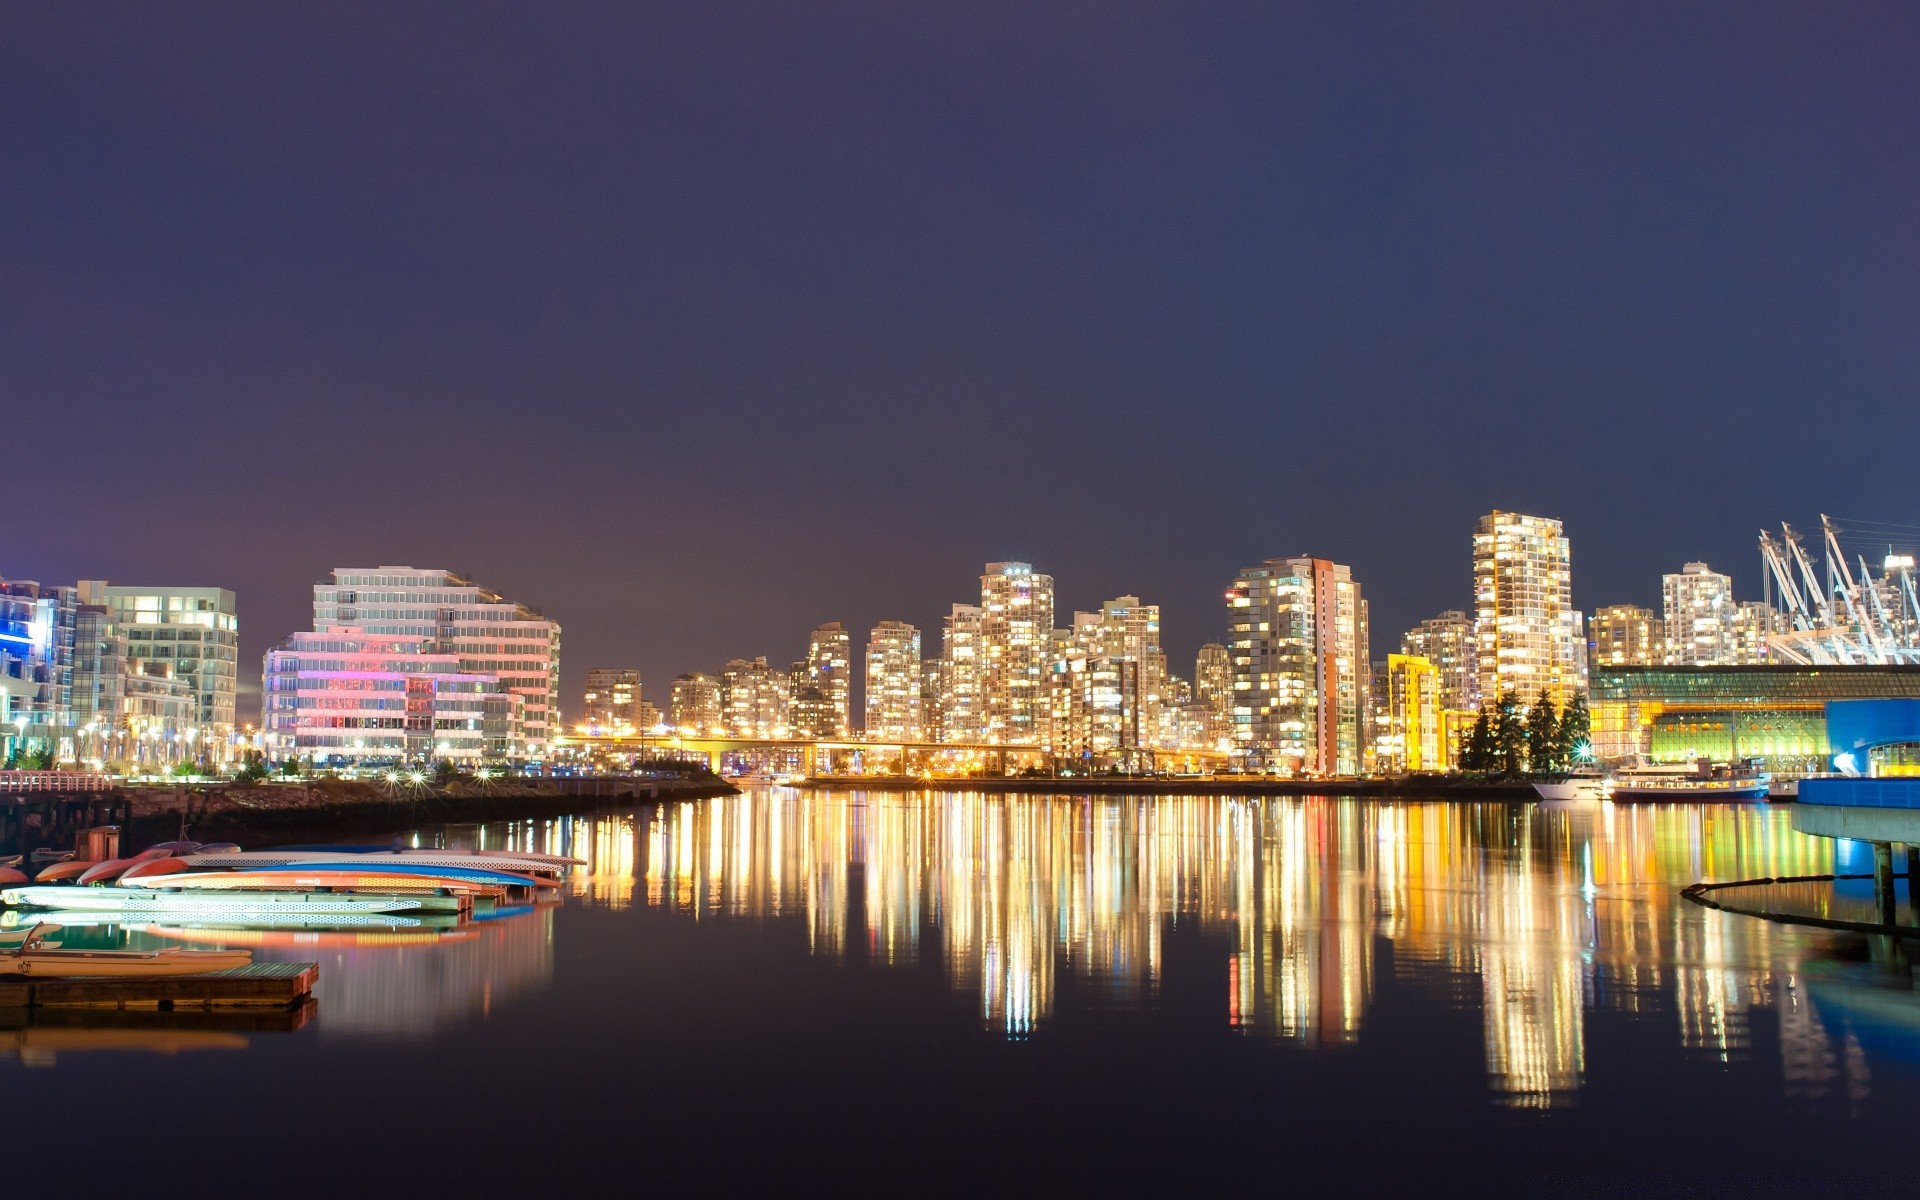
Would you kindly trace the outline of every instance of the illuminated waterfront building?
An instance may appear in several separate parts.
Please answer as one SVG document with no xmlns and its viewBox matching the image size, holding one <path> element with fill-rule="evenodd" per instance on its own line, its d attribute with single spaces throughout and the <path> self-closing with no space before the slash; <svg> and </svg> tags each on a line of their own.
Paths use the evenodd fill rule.
<svg viewBox="0 0 1920 1200">
<path fill-rule="evenodd" d="M 359 636 L 389 638 L 417 646 L 421 654 L 453 657 L 461 674 L 496 676 L 504 689 L 519 697 L 521 738 L 529 755 L 539 756 L 559 727 L 560 626 L 531 607 L 507 599 L 451 571 L 382 565 L 374 568 L 335 568 L 330 579 L 314 586 L 314 632 L 323 634 L 350 627 Z"/>
<path fill-rule="evenodd" d="M 1159 744 L 1166 689 L 1165 658 L 1159 644 L 1159 606 L 1141 604 L 1137 596 L 1124 596 L 1104 603 L 1098 612 L 1075 612 L 1072 630 L 1056 630 L 1048 686 L 1049 703 L 1046 742 L 1051 753 L 1090 761 L 1117 755 L 1121 764 L 1133 769 L 1141 765 L 1140 752 Z"/>
<path fill-rule="evenodd" d="M 1584 685 L 1584 637 L 1581 620 L 1571 601 L 1569 543 L 1558 520 L 1496 510 L 1478 521 L 1473 544 L 1477 669 L 1480 696 L 1485 703 L 1510 690 L 1528 704 L 1543 688 L 1560 708 Z"/>
<path fill-rule="evenodd" d="M 863 730 L 866 739 L 872 741 L 921 741 L 923 732 L 921 633 L 918 628 L 906 622 L 886 620 L 872 628 L 866 650 Z"/>
<path fill-rule="evenodd" d="M 233 757 L 236 719 L 238 636 L 236 599 L 233 591 L 215 587 L 160 588 L 113 585 L 103 581 L 80 581 L 78 591 L 81 603 L 106 606 L 117 629 L 126 636 L 129 671 L 148 674 L 143 664 L 152 660 L 168 664 L 170 676 L 188 685 L 194 693 L 195 709 L 189 724 L 201 749 L 197 753 L 218 764 Z"/>
<path fill-rule="evenodd" d="M 78 608 L 76 588 L 41 585 L 34 581 L 0 581 L 0 676 L 8 681 L 0 686 L 5 695 L 7 725 L 7 754 L 46 751 L 58 756 L 62 740 L 70 737 L 74 639 Z"/>
<path fill-rule="evenodd" d="M 1482 701 L 1479 689 L 1477 644 L 1473 619 L 1460 610 L 1448 610 L 1424 621 L 1403 636 L 1400 649 L 1403 655 L 1427 659 L 1435 667 L 1442 706 L 1447 711 L 1472 714 L 1477 711 Z"/>
<path fill-rule="evenodd" d="M 1384 775 L 1448 770 L 1449 758 L 1444 712 L 1440 702 L 1438 669 L 1425 658 L 1393 654 L 1375 671 L 1374 698 L 1378 718 L 1375 729 L 1375 770 Z"/>
<path fill-rule="evenodd" d="M 1663 575 L 1662 584 L 1665 646 L 1664 662 L 1669 665 L 1730 665 L 1734 659 L 1736 610 L 1730 577 L 1713 571 L 1704 562 L 1688 562 L 1681 573 Z"/>
<path fill-rule="evenodd" d="M 1052 577 L 1034 573 L 1030 564 L 1015 562 L 988 563 L 981 580 L 979 635 L 979 673 L 985 741 L 1006 745 L 1041 745 L 1047 709 L 1047 683 L 1054 619 L 1054 593 Z"/>
<path fill-rule="evenodd" d="M 713 674 L 697 672 L 680 674 L 671 683 L 668 722 L 675 729 L 694 734 L 710 734 L 723 731 L 725 726 L 721 680 Z"/>
<path fill-rule="evenodd" d="M 938 697 L 938 739 L 947 742 L 976 742 L 985 740 L 987 728 L 986 677 L 983 637 L 984 613 L 980 606 L 955 604 L 943 623 L 943 653 L 934 681 Z"/>
<path fill-rule="evenodd" d="M 1272 559 L 1241 571 L 1228 595 L 1231 653 L 1234 669 L 1234 735 L 1236 749 L 1252 767 L 1293 773 L 1358 774 L 1364 767 L 1370 672 L 1366 604 L 1349 568 L 1321 558 Z"/>
<path fill-rule="evenodd" d="M 835 620 L 819 626 L 810 634 L 807 658 L 794 666 L 792 729 L 801 736 L 816 738 L 847 738 L 850 734 L 850 638 L 842 623 Z"/>
<path fill-rule="evenodd" d="M 723 722 L 728 733 L 736 737 L 753 738 L 787 737 L 790 733 L 789 717 L 791 677 L 788 671 L 771 668 L 763 655 L 750 659 L 733 659 L 724 664 L 720 673 Z"/>
<path fill-rule="evenodd" d="M 616 732 L 627 732 L 649 728 L 652 722 L 642 720 L 641 674 L 637 669 L 617 668 L 594 668 L 587 672 L 583 693 L 582 723 L 592 729 Z"/>
<path fill-rule="evenodd" d="M 365 767 L 449 760 L 465 765 L 526 756 L 529 742 L 523 723 L 526 699 L 493 672 L 472 670 L 465 656 L 442 648 L 438 640 L 374 633 L 339 623 L 336 610 L 327 629 L 295 633 L 266 655 L 263 674 L 264 746 L 270 759 L 304 759 L 318 766 Z"/>
<path fill-rule="evenodd" d="M 1657 664 L 1662 660 L 1661 624 L 1652 611 L 1643 607 L 1622 604 L 1596 609 L 1591 627 L 1594 667 L 1644 666 Z"/>
<path fill-rule="evenodd" d="M 1681 763 L 1707 758 L 1723 762 L 1753 758 L 1777 776 L 1795 777 L 1830 770 L 1824 706 L 1830 700 L 1920 698 L 1920 665 L 1818 666 L 1774 664 L 1747 666 L 1601 668 L 1595 671 L 1591 692 L 1592 738 L 1596 756 L 1607 762 Z"/>
</svg>

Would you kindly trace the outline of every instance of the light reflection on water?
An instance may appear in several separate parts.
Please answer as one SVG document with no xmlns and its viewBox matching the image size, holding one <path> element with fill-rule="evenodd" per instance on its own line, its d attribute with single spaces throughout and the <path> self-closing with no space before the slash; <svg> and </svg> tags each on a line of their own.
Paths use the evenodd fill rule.
<svg viewBox="0 0 1920 1200">
<path fill-rule="evenodd" d="M 861 958 L 892 967 L 936 959 L 951 987 L 975 1003 L 982 1026 L 1014 1039 L 1037 1036 L 1057 1007 L 1063 977 L 1073 977 L 1076 996 L 1123 1008 L 1157 1005 L 1168 933 L 1189 922 L 1226 943 L 1224 1024 L 1250 1037 L 1309 1046 L 1343 1046 L 1362 1040 L 1382 970 L 1443 1005 L 1480 1012 L 1487 1083 L 1500 1104 L 1547 1109 L 1570 1102 L 1585 1081 L 1589 1015 L 1599 1009 L 1669 1024 L 1678 1047 L 1727 1062 L 1749 1053 L 1755 1021 L 1776 1025 L 1786 1090 L 1816 1095 L 1838 1082 L 1856 1094 L 1867 1085 L 1865 1064 L 1849 1032 L 1830 1033 L 1807 996 L 1805 966 L 1819 939 L 1766 922 L 1702 909 L 1680 900 L 1677 889 L 1692 881 L 1832 871 L 1834 843 L 1793 833 L 1787 810 L 1762 806 L 1576 806 L 1389 802 L 1326 798 L 1060 797 L 773 791 L 602 818 L 479 829 L 479 842 L 578 854 L 592 861 L 568 881 L 572 901 L 618 909 L 639 906 L 692 918 L 804 919 L 814 955 Z"/>
</svg>

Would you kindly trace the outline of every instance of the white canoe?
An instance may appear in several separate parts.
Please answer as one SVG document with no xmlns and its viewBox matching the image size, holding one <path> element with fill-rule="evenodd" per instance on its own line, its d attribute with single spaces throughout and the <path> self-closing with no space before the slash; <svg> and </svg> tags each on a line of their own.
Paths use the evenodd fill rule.
<svg viewBox="0 0 1920 1200">
<path fill-rule="evenodd" d="M 0 902 L 8 906 L 150 915 L 222 917 L 261 914 L 326 914 L 411 912 L 422 908 L 425 898 L 393 895 L 376 896 L 332 893 L 240 891 L 215 893 L 158 891 L 140 888 L 50 886 L 11 887 L 0 891 Z"/>
<path fill-rule="evenodd" d="M 246 966 L 252 962 L 251 950 L 196 951 L 170 947 L 149 951 L 28 950 L 0 954 L 0 977 L 67 978 L 90 977 L 149 977 L 200 974 Z"/>
</svg>

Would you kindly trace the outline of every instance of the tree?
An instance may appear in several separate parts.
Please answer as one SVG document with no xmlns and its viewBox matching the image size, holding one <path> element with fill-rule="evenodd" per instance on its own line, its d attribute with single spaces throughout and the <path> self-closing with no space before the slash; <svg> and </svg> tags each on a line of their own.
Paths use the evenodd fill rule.
<svg viewBox="0 0 1920 1200">
<path fill-rule="evenodd" d="M 461 772 L 452 760 L 443 758 L 434 765 L 432 773 L 432 780 L 436 786 L 444 788 L 460 778 Z"/>
<path fill-rule="evenodd" d="M 1543 687 L 1526 715 L 1525 738 L 1529 771 L 1544 772 L 1561 769 L 1558 751 L 1558 717 L 1549 692 Z"/>
<path fill-rule="evenodd" d="M 245 753 L 236 768 L 233 777 L 236 782 L 247 784 L 256 783 L 266 778 L 268 771 L 263 755 L 258 751 L 249 750 Z"/>
<path fill-rule="evenodd" d="M 1556 740 L 1558 756 L 1563 763 L 1571 764 L 1592 759 L 1591 736 L 1591 715 L 1585 694 L 1576 694 L 1569 701 L 1560 719 Z"/>
<path fill-rule="evenodd" d="M 1515 776 L 1522 774 L 1525 766 L 1526 744 L 1526 733 L 1520 701 L 1515 693 L 1510 690 L 1501 693 L 1497 699 L 1494 720 L 1494 767 L 1504 775 Z"/>
<path fill-rule="evenodd" d="M 1494 740 L 1491 713 L 1489 707 L 1483 704 L 1463 744 L 1460 765 L 1463 770 L 1477 772 L 1491 769 L 1494 756 Z"/>
</svg>

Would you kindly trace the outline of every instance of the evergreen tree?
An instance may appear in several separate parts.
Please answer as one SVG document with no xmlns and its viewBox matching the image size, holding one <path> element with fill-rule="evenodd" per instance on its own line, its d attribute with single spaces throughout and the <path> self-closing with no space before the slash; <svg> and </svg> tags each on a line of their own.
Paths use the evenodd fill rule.
<svg viewBox="0 0 1920 1200">
<path fill-rule="evenodd" d="M 1521 704 L 1516 694 L 1510 690 L 1501 693 L 1497 699 L 1493 728 L 1495 760 L 1492 765 L 1504 775 L 1515 776 L 1522 774 L 1525 766 L 1526 744 L 1526 733 Z"/>
<path fill-rule="evenodd" d="M 1460 765 L 1463 770 L 1476 772 L 1490 770 L 1494 753 L 1494 742 L 1491 713 L 1487 705 L 1483 704 L 1463 744 Z"/>
<path fill-rule="evenodd" d="M 1560 720 L 1556 738 L 1558 758 L 1564 763 L 1571 764 L 1580 758 L 1591 756 L 1591 716 L 1585 694 L 1577 694 L 1570 699 Z"/>
<path fill-rule="evenodd" d="M 1559 720 L 1549 692 L 1543 687 L 1526 715 L 1525 734 L 1528 769 L 1533 772 L 1547 772 L 1563 769 L 1559 754 L 1558 733 Z"/>
</svg>

